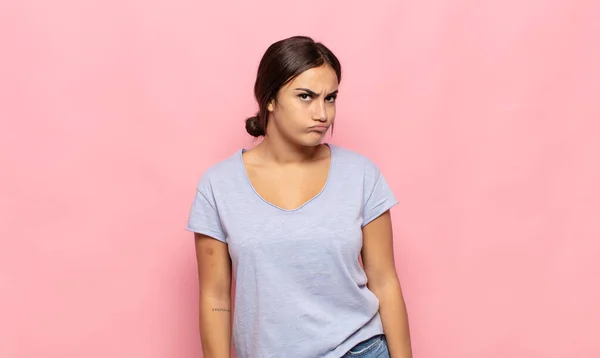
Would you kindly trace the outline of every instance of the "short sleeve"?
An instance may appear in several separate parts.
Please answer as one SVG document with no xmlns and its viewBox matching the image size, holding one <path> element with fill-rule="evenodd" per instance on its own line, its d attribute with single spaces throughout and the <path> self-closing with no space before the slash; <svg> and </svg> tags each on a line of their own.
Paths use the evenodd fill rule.
<svg viewBox="0 0 600 358">
<path fill-rule="evenodd" d="M 390 209 L 398 203 L 396 198 L 384 177 L 377 166 L 368 159 L 365 166 L 364 181 L 363 219 L 362 227 L 363 227 Z"/>
<path fill-rule="evenodd" d="M 192 204 L 186 228 L 188 230 L 196 233 L 203 234 L 223 242 L 226 242 L 226 235 L 223 229 L 223 226 L 219 216 L 212 186 L 207 177 L 202 177 L 197 186 L 195 198 Z"/>
</svg>

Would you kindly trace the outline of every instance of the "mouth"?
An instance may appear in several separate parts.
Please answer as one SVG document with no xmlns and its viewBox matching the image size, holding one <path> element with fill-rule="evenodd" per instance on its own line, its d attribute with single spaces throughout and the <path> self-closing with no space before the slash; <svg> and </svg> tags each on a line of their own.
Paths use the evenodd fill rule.
<svg viewBox="0 0 600 358">
<path fill-rule="evenodd" d="M 317 125 L 309 128 L 309 131 L 313 132 L 324 133 L 328 130 L 329 126 L 325 125 Z"/>
</svg>

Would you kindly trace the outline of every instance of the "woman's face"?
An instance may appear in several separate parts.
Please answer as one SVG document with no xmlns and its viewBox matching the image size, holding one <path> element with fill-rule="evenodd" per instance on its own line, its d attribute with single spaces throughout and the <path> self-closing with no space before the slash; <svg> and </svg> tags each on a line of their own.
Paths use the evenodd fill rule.
<svg viewBox="0 0 600 358">
<path fill-rule="evenodd" d="M 331 67 L 325 65 L 307 70 L 299 75 L 280 89 L 275 99 L 269 103 L 267 108 L 269 112 L 269 121 L 267 127 L 268 136 L 280 136 L 285 140 L 301 146 L 315 146 L 320 144 L 323 137 L 334 121 L 336 112 L 336 101 L 338 85 L 337 75 Z"/>
</svg>

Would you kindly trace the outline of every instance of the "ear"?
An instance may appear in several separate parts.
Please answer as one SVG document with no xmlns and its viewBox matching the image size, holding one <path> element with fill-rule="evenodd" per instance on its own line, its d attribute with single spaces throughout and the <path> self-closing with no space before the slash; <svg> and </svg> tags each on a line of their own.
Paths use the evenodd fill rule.
<svg viewBox="0 0 600 358">
<path fill-rule="evenodd" d="M 274 99 L 272 99 L 267 105 L 267 107 L 266 107 L 269 112 L 273 112 L 274 108 L 273 101 L 274 103 Z"/>
</svg>

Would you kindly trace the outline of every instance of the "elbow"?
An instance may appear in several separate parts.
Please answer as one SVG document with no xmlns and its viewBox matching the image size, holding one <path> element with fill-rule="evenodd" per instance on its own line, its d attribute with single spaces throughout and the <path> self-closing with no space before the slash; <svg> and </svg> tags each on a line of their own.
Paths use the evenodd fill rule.
<svg viewBox="0 0 600 358">
<path fill-rule="evenodd" d="M 384 296 L 401 294 L 401 289 L 399 280 L 394 271 L 393 273 L 377 275 L 369 279 L 367 286 L 374 294 L 380 298 Z"/>
<path fill-rule="evenodd" d="M 217 285 L 216 286 L 200 287 L 200 298 L 204 300 L 216 301 L 221 302 L 229 302 L 231 299 L 231 288 L 224 285 L 221 286 Z"/>
</svg>

